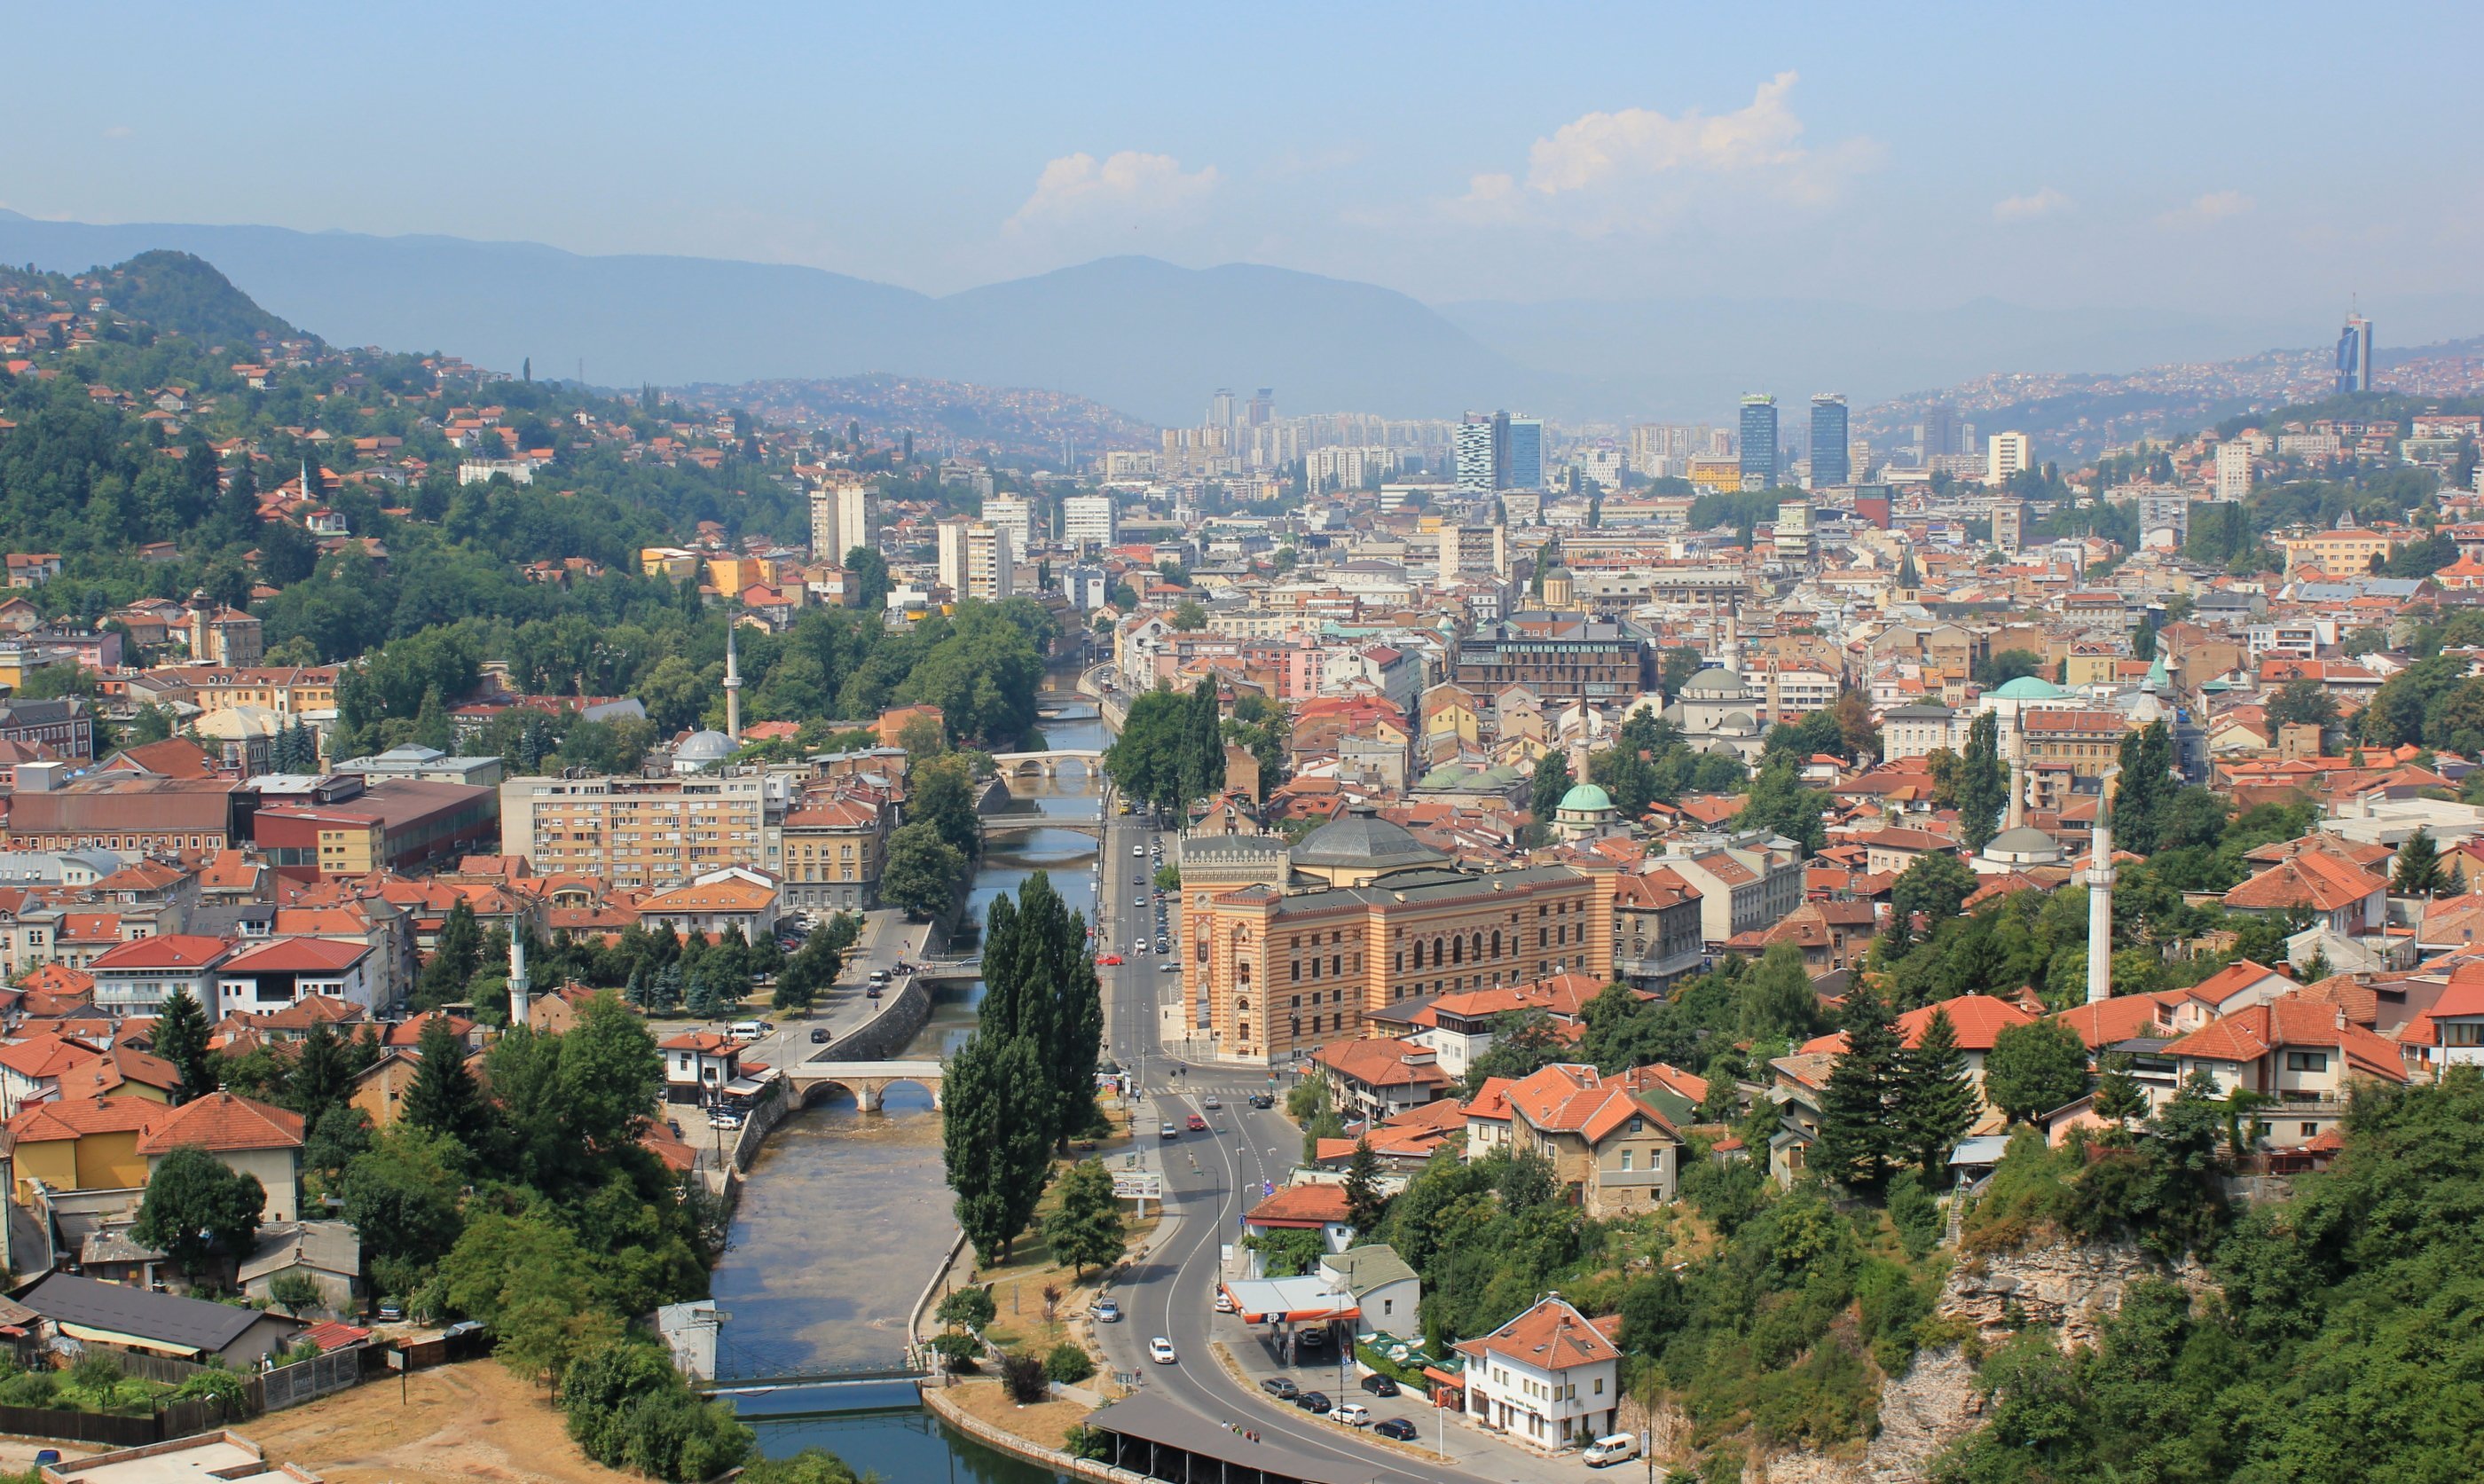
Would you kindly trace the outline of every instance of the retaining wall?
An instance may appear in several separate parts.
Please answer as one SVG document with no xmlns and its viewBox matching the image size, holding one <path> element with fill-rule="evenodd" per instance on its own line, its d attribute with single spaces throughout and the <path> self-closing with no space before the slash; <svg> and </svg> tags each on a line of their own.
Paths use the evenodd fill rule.
<svg viewBox="0 0 2484 1484">
<path fill-rule="evenodd" d="M 896 1058 L 922 1031 L 931 1018 L 932 995 L 924 981 L 915 975 L 899 976 L 904 985 L 869 1023 L 822 1048 L 806 1060 L 817 1061 L 876 1061 Z"/>
<path fill-rule="evenodd" d="M 942 1389 L 929 1381 L 917 1384 L 925 1407 L 955 1429 L 992 1448 L 1024 1458 L 1064 1473 L 1118 1484 L 1148 1484 L 1145 1474 L 1080 1458 L 1043 1446 L 985 1422 L 952 1404 L 942 1393 Z"/>
</svg>

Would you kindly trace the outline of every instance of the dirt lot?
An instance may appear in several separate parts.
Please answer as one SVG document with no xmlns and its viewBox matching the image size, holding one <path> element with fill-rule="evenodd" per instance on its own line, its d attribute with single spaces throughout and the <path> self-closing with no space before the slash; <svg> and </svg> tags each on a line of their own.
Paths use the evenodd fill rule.
<svg viewBox="0 0 2484 1484">
<path fill-rule="evenodd" d="M 963 1383 L 944 1392 L 944 1397 L 978 1418 L 1049 1448 L 1065 1450 L 1066 1429 L 1083 1421 L 1093 1409 L 1068 1400 L 1048 1401 L 1026 1407 L 1012 1403 L 996 1381 Z"/>
<path fill-rule="evenodd" d="M 407 1403 L 400 1404 L 398 1381 L 383 1378 L 331 1397 L 251 1420 L 235 1429 L 264 1447 L 270 1460 L 296 1462 L 335 1484 L 451 1484 L 477 1479 L 526 1484 L 616 1484 L 638 1478 L 593 1463 L 566 1437 L 560 1417 L 538 1390 L 519 1381 L 494 1361 L 478 1361 L 417 1372 L 407 1380 Z"/>
</svg>

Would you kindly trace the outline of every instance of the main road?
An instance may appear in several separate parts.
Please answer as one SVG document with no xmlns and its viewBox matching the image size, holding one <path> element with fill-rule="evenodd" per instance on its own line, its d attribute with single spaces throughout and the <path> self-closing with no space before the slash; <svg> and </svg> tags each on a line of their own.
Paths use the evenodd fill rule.
<svg viewBox="0 0 2484 1484">
<path fill-rule="evenodd" d="M 1099 942 L 1123 963 L 1101 967 L 1111 1055 L 1141 1077 L 1141 1138 L 1149 1120 L 1184 1125 L 1195 1112 L 1211 1127 L 1160 1147 L 1166 1211 L 1179 1222 L 1175 1234 L 1126 1274 L 1113 1290 L 1125 1318 L 1095 1330 L 1115 1369 L 1141 1374 L 1143 1387 L 1213 1423 L 1229 1423 L 1337 1466 L 1353 1478 L 1384 1484 L 1421 1484 L 1480 1477 L 1412 1458 L 1317 1416 L 1282 1404 L 1231 1379 L 1211 1351 L 1213 1289 L 1224 1243 L 1240 1241 L 1239 1218 L 1268 1182 L 1281 1182 L 1299 1160 L 1302 1134 L 1279 1110 L 1253 1110 L 1245 1100 L 1249 1093 L 1271 1090 L 1267 1077 L 1237 1068 L 1183 1065 L 1166 1055 L 1160 1031 L 1164 1002 L 1177 999 L 1177 974 L 1163 972 L 1164 956 L 1132 952 L 1144 930 L 1151 946 L 1156 935 L 1151 842 L 1174 850 L 1173 837 L 1134 818 L 1108 817 L 1098 882 Z M 1388 1402 L 1357 1392 L 1351 1398 L 1371 1404 L 1375 1416 L 1408 1416 L 1429 1444 L 1436 1424 L 1429 1408 L 1409 1394 Z M 1174 1342 L 1179 1363 L 1153 1365 L 1145 1358 L 1147 1340 L 1159 1335 Z M 1334 1390 L 1334 1369 L 1299 1371 L 1303 1388 Z M 1175 960 L 1183 945 L 1167 937 Z M 1213 1112 L 1204 1106 L 1212 1094 L 1222 1106 Z"/>
</svg>

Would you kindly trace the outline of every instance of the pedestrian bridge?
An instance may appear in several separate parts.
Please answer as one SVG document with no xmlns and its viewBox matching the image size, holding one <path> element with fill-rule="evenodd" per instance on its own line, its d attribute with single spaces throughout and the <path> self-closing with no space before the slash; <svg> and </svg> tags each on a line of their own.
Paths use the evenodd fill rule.
<svg viewBox="0 0 2484 1484">
<path fill-rule="evenodd" d="M 991 755 L 996 769 L 1002 777 L 1058 776 L 1064 763 L 1078 765 L 1071 770 L 1098 776 L 1103 753 L 1099 750 L 1064 749 L 1051 751 L 996 753 Z"/>
<path fill-rule="evenodd" d="M 835 1062 L 814 1061 L 794 1064 L 786 1068 L 786 1076 L 796 1098 L 802 1103 L 833 1088 L 851 1093 L 862 1112 L 879 1112 L 888 1087 L 908 1082 L 929 1091 L 935 1110 L 942 1108 L 943 1066 L 937 1061 Z"/>
</svg>

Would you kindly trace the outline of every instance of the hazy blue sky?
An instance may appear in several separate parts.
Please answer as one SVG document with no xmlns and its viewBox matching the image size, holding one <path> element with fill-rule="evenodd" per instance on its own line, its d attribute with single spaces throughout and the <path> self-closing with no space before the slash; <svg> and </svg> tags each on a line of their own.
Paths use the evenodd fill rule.
<svg viewBox="0 0 2484 1484">
<path fill-rule="evenodd" d="M 585 253 L 656 252 L 799 262 L 939 292 L 1126 251 L 1196 265 L 1241 259 L 1374 281 L 1431 299 L 1780 294 L 1904 306 L 1992 295 L 2044 307 L 2183 305 L 2228 311 L 2470 289 L 2484 235 L 2477 78 L 2484 7 L 2352 5 L 1591 6 L 1057 6 L 200 5 L 114 7 L 108 30 L 83 6 L 14 9 L 10 144 L 0 150 L 0 206 L 100 222 L 192 221 L 536 240 Z"/>
</svg>

